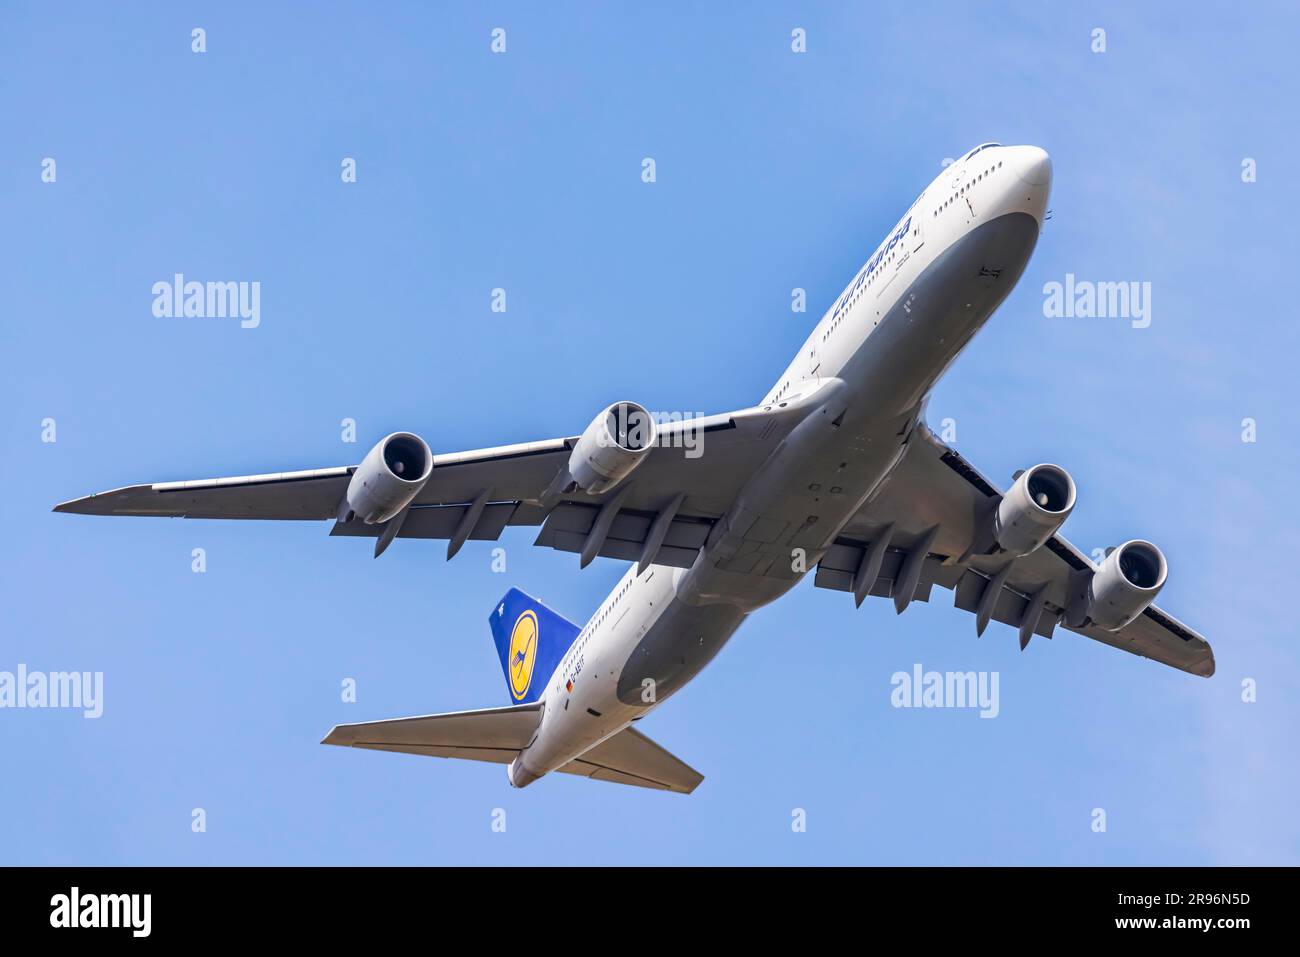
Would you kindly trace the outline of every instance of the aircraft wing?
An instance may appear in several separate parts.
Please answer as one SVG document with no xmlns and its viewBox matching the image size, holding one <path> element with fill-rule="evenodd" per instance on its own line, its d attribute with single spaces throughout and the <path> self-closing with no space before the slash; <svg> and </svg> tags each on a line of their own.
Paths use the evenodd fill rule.
<svg viewBox="0 0 1300 957">
<path fill-rule="evenodd" d="M 646 541 L 655 538 L 654 563 L 689 567 L 714 520 L 724 514 L 746 480 L 817 399 L 814 393 L 772 406 L 660 424 L 654 447 L 619 489 L 619 502 L 607 522 L 597 522 L 609 496 L 594 496 L 572 488 L 554 495 L 553 482 L 564 473 L 578 437 L 559 438 L 493 448 L 433 455 L 432 473 L 394 530 L 357 520 L 337 521 L 356 466 L 134 485 L 57 504 L 55 511 L 81 514 L 222 519 L 335 520 L 331 535 L 379 538 L 376 555 L 394 538 L 448 539 L 448 558 L 467 540 L 496 540 L 507 526 L 542 526 L 536 544 L 574 552 L 590 551 L 583 563 L 596 555 L 634 560 L 645 559 Z M 665 528 L 656 529 L 656 519 L 671 508 Z"/>
<path fill-rule="evenodd" d="M 886 539 L 873 581 L 866 585 L 866 594 L 893 598 L 900 613 L 912 599 L 927 601 L 933 584 L 954 590 L 955 605 L 983 619 L 999 621 L 1019 629 L 1022 650 L 1035 635 L 1051 638 L 1057 626 L 1106 644 L 1203 677 L 1214 674 L 1214 653 L 1205 638 L 1153 604 L 1120 631 L 1112 632 L 1088 623 L 1075 627 L 1064 621 L 1069 605 L 1096 566 L 1058 533 L 1040 548 L 1012 562 L 1005 575 L 998 575 L 1008 565 L 1005 556 L 966 553 L 978 536 L 979 525 L 1003 495 L 964 458 L 941 442 L 924 424 L 920 424 L 898 466 L 878 492 L 842 532 L 816 568 L 816 586 L 851 592 L 877 540 Z M 922 547 L 926 553 L 908 561 Z"/>
</svg>

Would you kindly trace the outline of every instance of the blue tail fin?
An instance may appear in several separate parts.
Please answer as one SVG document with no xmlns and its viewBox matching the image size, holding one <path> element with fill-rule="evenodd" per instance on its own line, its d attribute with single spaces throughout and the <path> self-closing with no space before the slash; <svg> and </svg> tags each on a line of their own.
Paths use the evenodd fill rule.
<svg viewBox="0 0 1300 957">
<path fill-rule="evenodd" d="M 492 611 L 489 620 L 513 705 L 537 701 L 545 689 L 546 683 L 581 630 L 579 626 L 560 616 L 532 597 L 515 588 L 511 588 Z"/>
</svg>

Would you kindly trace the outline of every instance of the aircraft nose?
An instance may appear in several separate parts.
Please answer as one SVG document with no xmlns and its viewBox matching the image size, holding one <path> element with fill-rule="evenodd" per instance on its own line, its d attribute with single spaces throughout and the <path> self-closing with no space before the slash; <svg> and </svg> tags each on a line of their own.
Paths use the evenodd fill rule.
<svg viewBox="0 0 1300 957">
<path fill-rule="evenodd" d="M 1018 148 L 1021 154 L 1018 158 L 1019 178 L 1028 185 L 1035 186 L 1045 186 L 1051 184 L 1052 174 L 1052 166 L 1049 154 L 1044 150 L 1035 146 L 1025 146 Z"/>
</svg>

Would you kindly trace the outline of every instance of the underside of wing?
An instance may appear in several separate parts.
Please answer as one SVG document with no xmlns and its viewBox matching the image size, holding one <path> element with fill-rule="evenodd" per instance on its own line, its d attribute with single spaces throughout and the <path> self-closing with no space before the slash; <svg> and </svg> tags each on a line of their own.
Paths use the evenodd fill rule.
<svg viewBox="0 0 1300 957">
<path fill-rule="evenodd" d="M 928 601 L 934 584 L 954 591 L 954 605 L 975 615 L 977 634 L 992 620 L 1017 628 L 1022 649 L 1036 636 L 1051 638 L 1058 627 L 1196 675 L 1213 675 L 1214 655 L 1206 639 L 1152 603 L 1135 615 L 1104 615 L 1098 605 L 1096 581 L 1111 569 L 1096 565 L 1060 535 L 1053 533 L 1026 554 L 1010 554 L 989 537 L 1003 494 L 961 456 L 920 425 L 899 465 L 875 497 L 852 520 L 818 565 L 814 583 L 819 587 L 851 592 L 860 600 L 866 596 L 891 597 L 900 612 L 912 600 Z M 1122 552 L 1108 556 L 1107 564 L 1116 565 L 1130 556 Z M 1137 542 L 1122 547 L 1139 546 L 1159 554 L 1149 543 Z"/>
<path fill-rule="evenodd" d="M 350 466 L 302 471 L 130 486 L 61 503 L 53 508 L 57 512 L 96 515 L 291 520 L 318 520 L 334 517 L 353 470 Z"/>
<path fill-rule="evenodd" d="M 79 514 L 220 519 L 333 520 L 331 535 L 375 539 L 377 556 L 396 538 L 447 540 L 449 558 L 468 540 L 495 540 L 510 526 L 541 526 L 535 544 L 580 554 L 584 565 L 597 556 L 689 567 L 716 519 L 725 513 L 742 485 L 816 400 L 815 393 L 777 405 L 667 422 L 654 427 L 645 448 L 617 451 L 631 457 L 628 462 L 611 461 L 593 435 L 612 411 L 633 407 L 629 402 L 612 405 L 581 435 L 464 452 L 434 454 L 412 433 L 394 433 L 377 444 L 359 465 L 299 471 L 130 486 L 61 503 L 54 511 Z M 606 487 L 592 468 L 610 467 L 619 478 Z"/>
</svg>

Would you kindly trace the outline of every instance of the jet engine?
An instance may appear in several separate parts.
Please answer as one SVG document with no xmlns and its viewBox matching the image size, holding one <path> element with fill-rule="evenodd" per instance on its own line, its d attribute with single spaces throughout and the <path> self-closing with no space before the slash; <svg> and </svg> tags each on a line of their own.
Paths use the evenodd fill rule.
<svg viewBox="0 0 1300 957">
<path fill-rule="evenodd" d="M 367 524 L 383 523 L 402 511 L 416 496 L 427 481 L 433 469 L 433 455 L 425 442 L 413 433 L 399 432 L 385 437 L 371 449 L 353 474 L 346 493 L 347 509 Z"/>
<path fill-rule="evenodd" d="M 579 439 L 571 454 L 568 465 L 569 475 L 579 488 L 590 494 L 599 494 L 618 484 L 642 462 L 656 441 L 657 429 L 653 418 L 645 408 L 633 402 L 613 403 L 595 417 Z"/>
<path fill-rule="evenodd" d="M 1088 616 L 1093 624 L 1108 631 L 1118 631 L 1132 621 L 1154 602 L 1167 577 L 1167 563 L 1161 552 L 1154 544 L 1134 539 L 1111 551 L 1092 576 L 1088 586 Z"/>
<path fill-rule="evenodd" d="M 1063 468 L 1050 464 L 1040 464 L 1021 473 L 999 504 L 993 516 L 993 532 L 996 543 L 1004 551 L 1014 556 L 1026 555 L 1040 547 L 1058 530 L 1071 513 L 1076 501 L 1076 487 L 1071 477 Z"/>
</svg>

